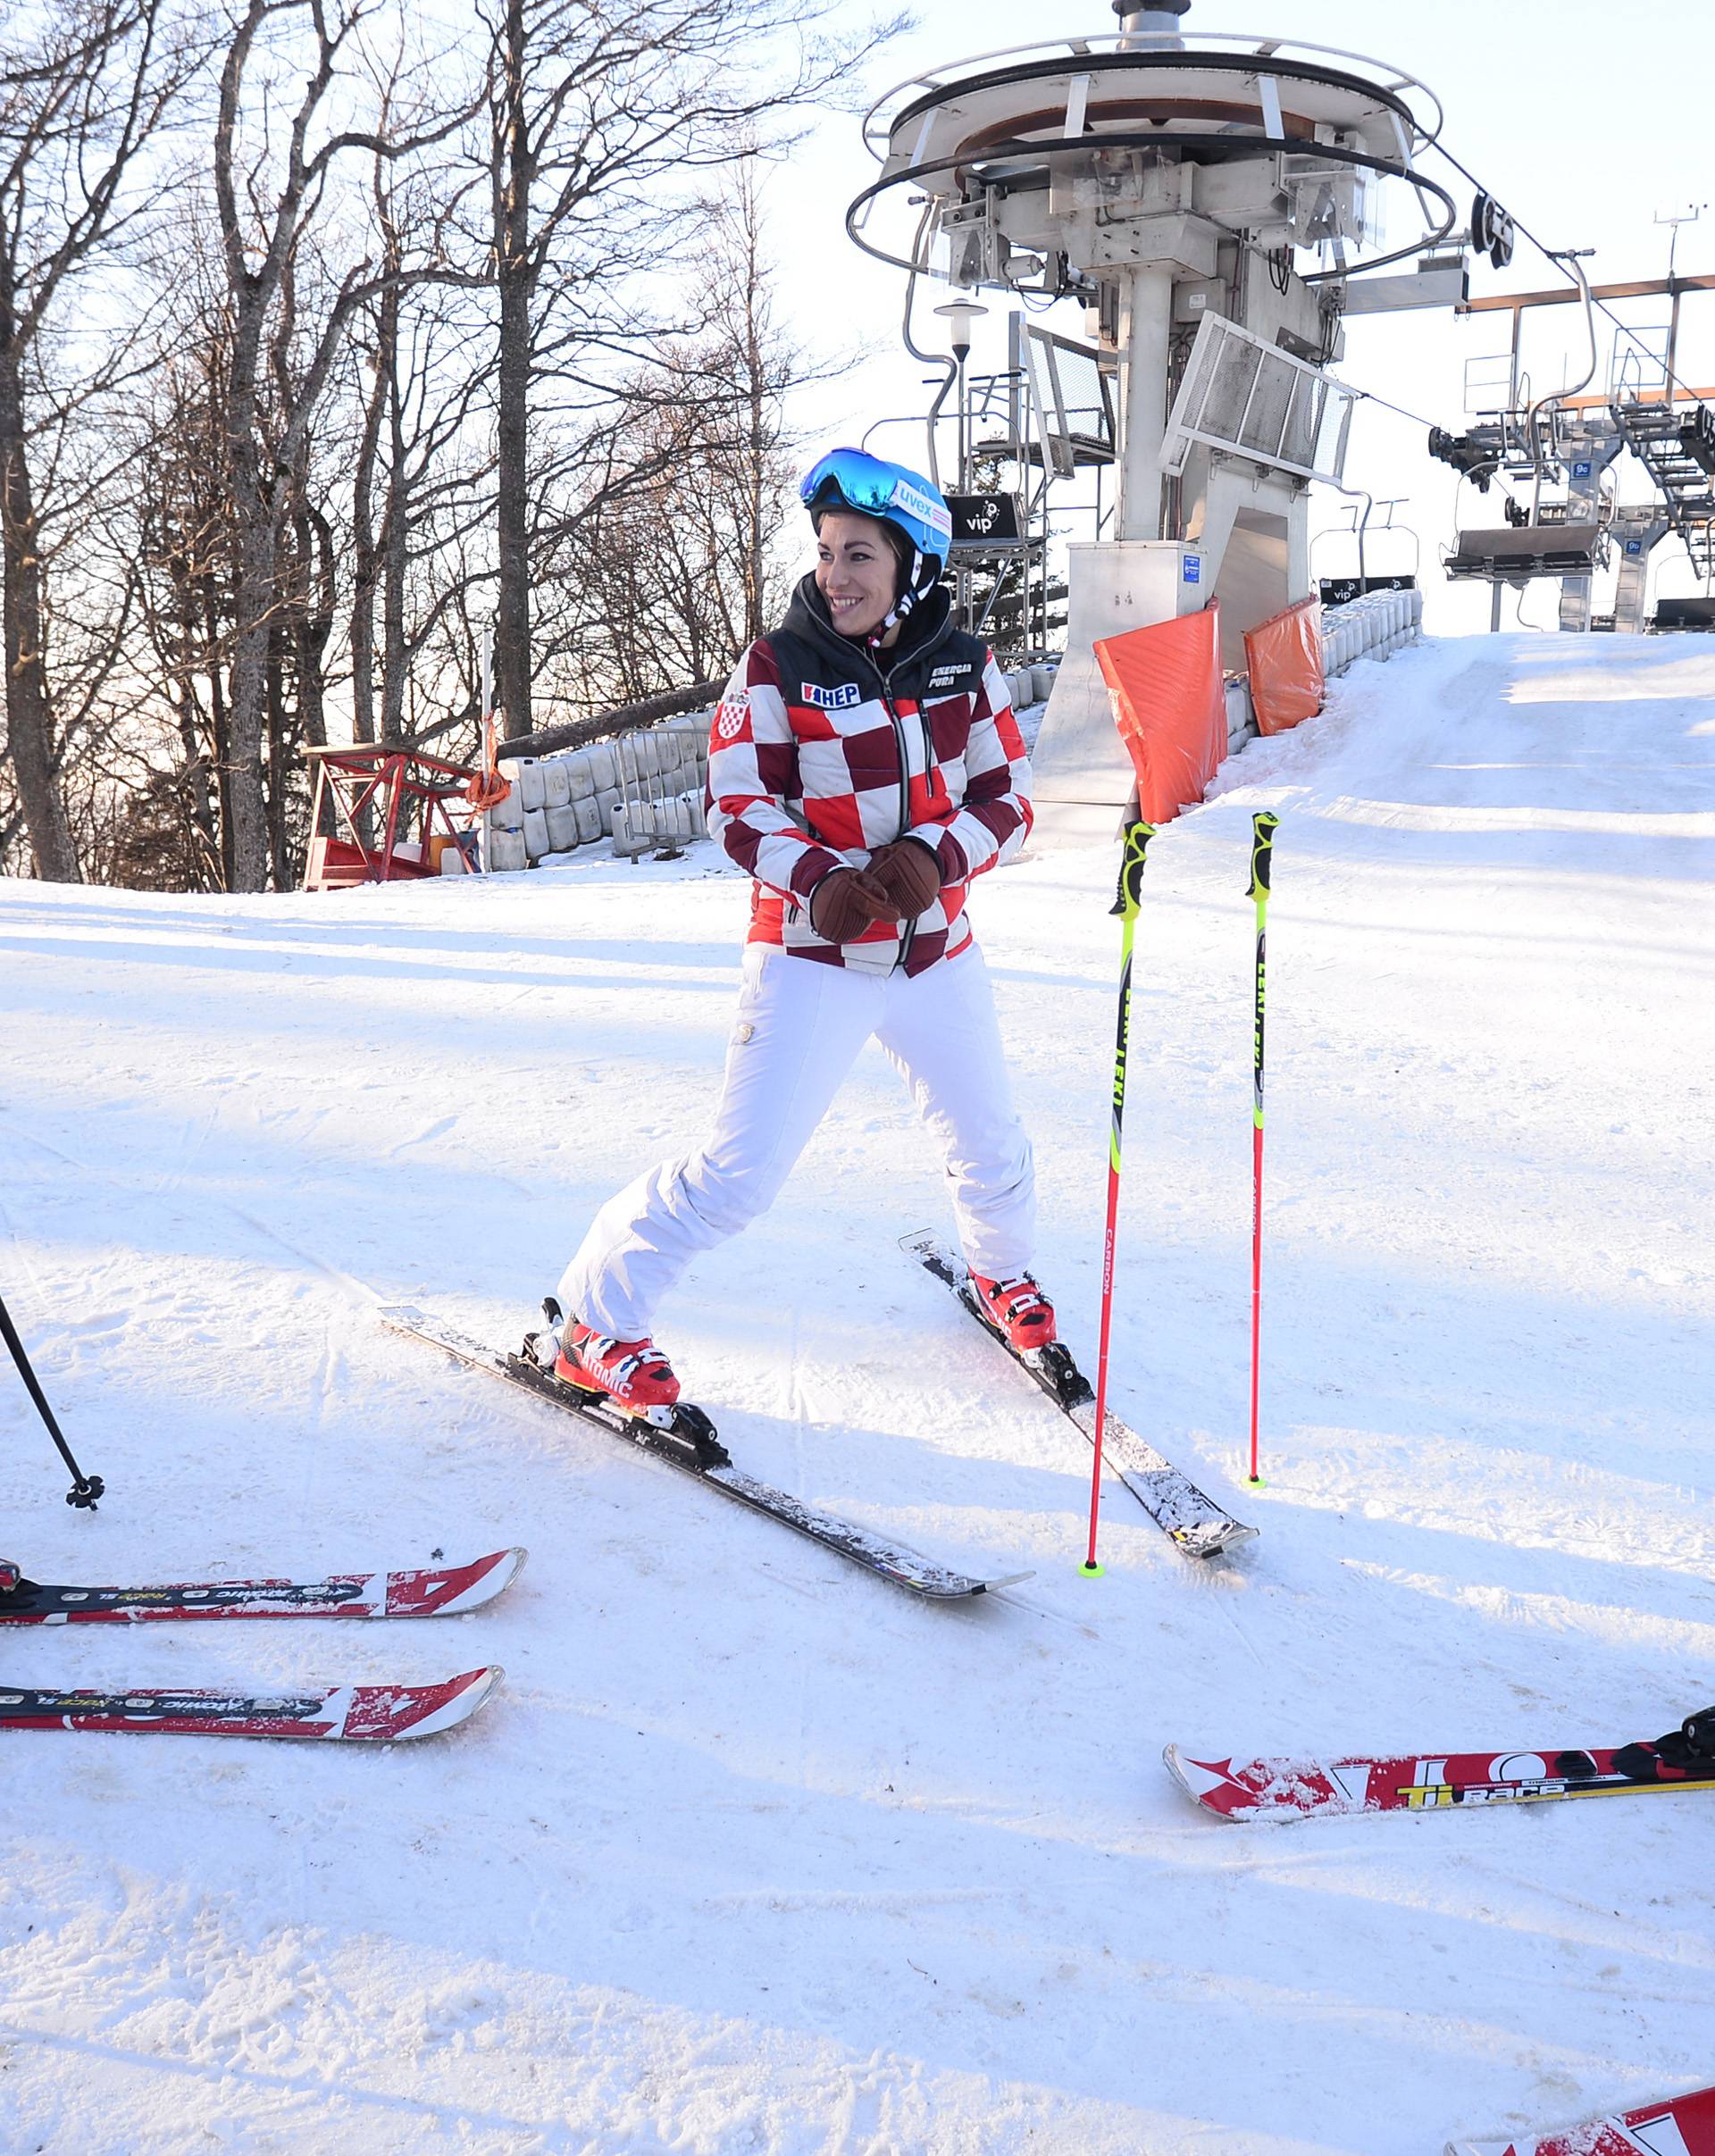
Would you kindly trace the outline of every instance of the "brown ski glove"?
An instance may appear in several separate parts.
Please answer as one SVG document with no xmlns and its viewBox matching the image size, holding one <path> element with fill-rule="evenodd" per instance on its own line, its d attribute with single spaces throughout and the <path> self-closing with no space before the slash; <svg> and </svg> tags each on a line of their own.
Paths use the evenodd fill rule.
<svg viewBox="0 0 1715 2156">
<path fill-rule="evenodd" d="M 898 918 L 891 899 L 879 880 L 864 871 L 839 868 L 827 874 L 816 886 L 810 900 L 809 916 L 812 932 L 827 940 L 841 944 L 858 938 L 877 920 Z"/>
<path fill-rule="evenodd" d="M 867 874 L 884 890 L 898 914 L 906 920 L 915 919 L 933 904 L 943 885 L 939 859 L 928 841 L 908 836 L 876 850 L 871 857 Z"/>
</svg>

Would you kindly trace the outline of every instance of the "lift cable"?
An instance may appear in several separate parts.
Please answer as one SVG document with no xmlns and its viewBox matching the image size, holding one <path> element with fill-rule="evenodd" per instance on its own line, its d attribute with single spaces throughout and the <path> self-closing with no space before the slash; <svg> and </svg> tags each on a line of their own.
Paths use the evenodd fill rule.
<svg viewBox="0 0 1715 2156">
<path fill-rule="evenodd" d="M 1607 302 L 1592 295 L 1592 302 L 1646 357 L 1661 366 L 1666 384 L 1688 398 L 1694 396 L 1693 390 L 1668 364 L 1664 355 L 1652 351 L 1637 330 L 1622 320 Z M 1563 253 L 1555 253 L 1516 215 L 1512 215 L 1513 227 L 1564 277 L 1576 287 L 1581 282 L 1576 272 L 1568 267 Z M 1472 186 L 1484 192 L 1483 182 L 1437 138 L 1434 146 Z"/>
<path fill-rule="evenodd" d="M 1431 432 L 1438 431 L 1438 423 L 1372 390 L 1359 388 L 1343 374 L 1342 379 L 1359 400 L 1374 402 Z M 1509 487 L 1504 475 L 1498 472 L 1493 475 L 1492 481 L 1510 501 L 1517 498 L 1512 489 Z M 1461 483 L 1465 475 L 1460 473 Z"/>
</svg>

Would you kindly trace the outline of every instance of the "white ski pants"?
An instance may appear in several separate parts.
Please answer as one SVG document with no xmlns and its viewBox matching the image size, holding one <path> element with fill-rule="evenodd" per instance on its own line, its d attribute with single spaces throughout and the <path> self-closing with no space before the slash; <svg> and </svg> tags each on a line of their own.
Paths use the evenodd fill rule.
<svg viewBox="0 0 1715 2156">
<path fill-rule="evenodd" d="M 987 968 L 976 945 L 914 977 L 844 970 L 761 945 L 749 945 L 715 1124 L 702 1149 L 648 1170 L 600 1208 L 557 1290 L 566 1315 L 626 1341 L 649 1335 L 657 1303 L 695 1257 L 734 1235 L 770 1207 L 865 1044 L 874 1036 L 902 1074 L 941 1157 L 964 1253 L 974 1270 L 993 1278 L 1027 1271 L 1033 1255 L 1034 1196 L 1032 1149 L 1012 1104 Z"/>
</svg>

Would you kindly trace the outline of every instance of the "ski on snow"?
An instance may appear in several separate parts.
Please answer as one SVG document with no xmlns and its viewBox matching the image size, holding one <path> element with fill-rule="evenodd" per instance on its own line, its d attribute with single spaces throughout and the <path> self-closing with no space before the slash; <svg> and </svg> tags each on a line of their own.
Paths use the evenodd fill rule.
<svg viewBox="0 0 1715 2156">
<path fill-rule="evenodd" d="M 16 1567 L 0 1562 L 0 1626 L 226 1618 L 339 1617 L 380 1619 L 464 1614 L 491 1602 L 515 1579 L 527 1554 L 515 1547 L 464 1563 L 410 1570 L 338 1575 L 318 1581 L 272 1579 L 109 1587 L 87 1587 L 37 1583 L 22 1576 Z"/>
<path fill-rule="evenodd" d="M 1615 1768 L 1615 1750 L 1517 1751 L 1483 1753 L 1318 1758 L 1309 1756 L 1196 1760 L 1169 1744 L 1163 1756 L 1169 1770 L 1199 1807 L 1229 1821 L 1286 1820 L 1312 1816 L 1345 1816 L 1390 1810 L 1423 1811 L 1492 1804 L 1512 1804 L 1715 1788 L 1715 1761 L 1705 1777 L 1644 1781 Z"/>
<path fill-rule="evenodd" d="M 1200 1560 L 1222 1556 L 1259 1533 L 1236 1520 L 1109 1409 L 1105 1418 L 1103 1457 L 1155 1522 L 1183 1553 Z M 900 1246 L 953 1293 L 974 1320 L 1045 1392 L 1093 1446 L 1095 1409 L 1092 1390 L 1061 1342 L 1036 1352 L 1039 1361 L 1020 1356 L 983 1311 L 969 1286 L 968 1268 L 926 1231 L 902 1238 Z"/>
<path fill-rule="evenodd" d="M 876 1575 L 930 1600 L 960 1600 L 1028 1578 L 1028 1572 L 990 1579 L 974 1577 L 948 1567 L 757 1480 L 734 1467 L 707 1417 L 699 1409 L 682 1403 L 670 1427 L 661 1428 L 625 1414 L 596 1396 L 577 1393 L 527 1356 L 498 1350 L 411 1306 L 382 1308 L 380 1318 L 389 1329 L 439 1347 L 469 1366 L 502 1377 L 691 1475 L 741 1505 L 776 1521 Z"/>
<path fill-rule="evenodd" d="M 153 1733 L 385 1742 L 437 1734 L 467 1720 L 494 1691 L 503 1673 L 489 1665 L 435 1684 L 338 1686 L 282 1695 L 254 1695 L 197 1690 L 60 1691 L 0 1689 L 0 1729 L 63 1729 L 78 1731 Z"/>
<path fill-rule="evenodd" d="M 1539 2138 L 1534 2135 L 1484 2141 L 1457 2140 L 1447 2142 L 1443 2156 L 1715 2156 L 1715 2087 L 1708 2087 L 1675 2098 L 1585 2122 Z"/>
</svg>

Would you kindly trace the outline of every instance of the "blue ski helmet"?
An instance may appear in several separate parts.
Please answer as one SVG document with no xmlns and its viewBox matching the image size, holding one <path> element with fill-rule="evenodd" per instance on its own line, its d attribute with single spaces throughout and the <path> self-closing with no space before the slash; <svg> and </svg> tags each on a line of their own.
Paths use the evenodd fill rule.
<svg viewBox="0 0 1715 2156">
<path fill-rule="evenodd" d="M 928 480 L 905 467 L 851 448 L 838 448 L 822 456 L 800 483 L 801 500 L 813 511 L 841 506 L 894 524 L 922 555 L 945 562 L 951 539 L 951 517 L 941 491 Z"/>
<path fill-rule="evenodd" d="M 908 568 L 902 564 L 901 592 L 882 629 L 899 622 L 933 589 L 947 562 L 951 540 L 951 517 L 943 496 L 933 482 L 908 468 L 849 447 L 841 447 L 823 455 L 801 481 L 799 496 L 814 519 L 824 510 L 843 507 L 884 522 L 908 541 L 913 555 Z"/>
</svg>

